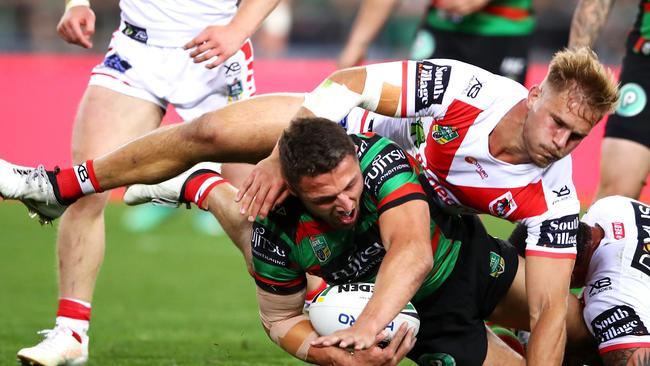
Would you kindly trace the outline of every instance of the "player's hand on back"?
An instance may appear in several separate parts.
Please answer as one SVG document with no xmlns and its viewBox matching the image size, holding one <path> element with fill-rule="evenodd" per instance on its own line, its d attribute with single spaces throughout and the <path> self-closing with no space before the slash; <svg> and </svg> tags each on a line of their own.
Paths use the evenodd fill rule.
<svg viewBox="0 0 650 366">
<path fill-rule="evenodd" d="M 91 8 L 83 5 L 74 6 L 65 11 L 57 26 L 57 32 L 62 39 L 69 43 L 77 45 L 86 48 L 92 48 L 93 44 L 91 38 L 95 31 L 95 15 Z"/>
<path fill-rule="evenodd" d="M 282 177 L 280 163 L 277 157 L 271 156 L 260 161 L 242 184 L 240 189 L 235 197 L 235 201 L 240 203 L 241 211 L 242 214 L 248 214 L 248 220 L 252 222 L 258 215 L 262 218 L 266 217 L 276 204 L 283 202 L 287 197 L 289 193 L 286 183 Z"/>
<path fill-rule="evenodd" d="M 190 55 L 193 59 L 195 63 L 201 63 L 210 60 L 205 66 L 210 69 L 214 68 L 221 64 L 239 50 L 246 39 L 248 35 L 243 31 L 230 24 L 223 26 L 208 26 L 189 42 L 183 46 L 185 50 L 192 49 Z"/>
<path fill-rule="evenodd" d="M 348 43 L 339 56 L 337 63 L 337 68 L 342 69 L 356 66 L 360 65 L 364 60 L 366 56 L 367 50 L 367 46 L 363 46 L 355 44 Z"/>
</svg>

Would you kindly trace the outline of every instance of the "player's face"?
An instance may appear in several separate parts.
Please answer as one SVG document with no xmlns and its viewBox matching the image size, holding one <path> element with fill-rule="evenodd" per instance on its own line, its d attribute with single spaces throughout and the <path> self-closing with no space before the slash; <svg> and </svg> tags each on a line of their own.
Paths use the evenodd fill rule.
<svg viewBox="0 0 650 366">
<path fill-rule="evenodd" d="M 532 87 L 527 100 L 528 111 L 523 130 L 523 141 L 524 147 L 532 163 L 540 167 L 545 167 L 569 154 L 587 135 L 600 116 L 594 115 L 584 104 L 577 92 L 573 91 L 554 92 L 550 87 Z"/>
<path fill-rule="evenodd" d="M 363 181 L 358 161 L 355 155 L 349 155 L 342 160 L 337 167 L 330 172 L 312 177 L 305 177 L 301 178 L 295 192 L 310 212 L 316 216 L 324 220 L 334 228 L 347 228 L 352 226 L 358 218 L 360 198 L 363 190 Z"/>
</svg>

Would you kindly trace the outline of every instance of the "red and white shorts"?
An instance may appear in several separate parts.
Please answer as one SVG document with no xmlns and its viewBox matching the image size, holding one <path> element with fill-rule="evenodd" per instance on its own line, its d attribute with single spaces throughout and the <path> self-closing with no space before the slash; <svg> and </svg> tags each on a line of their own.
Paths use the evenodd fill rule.
<svg viewBox="0 0 650 366">
<path fill-rule="evenodd" d="M 210 69 L 205 68 L 206 63 L 195 64 L 189 54 L 191 50 L 185 50 L 181 47 L 164 47 L 149 45 L 130 38 L 118 30 L 114 34 L 103 62 L 93 68 L 89 84 L 101 86 L 123 94 L 149 101 L 166 109 L 168 104 L 172 104 L 180 116 L 185 120 L 192 119 L 223 106 L 232 101 L 248 98 L 255 93 L 255 85 L 253 73 L 253 50 L 250 40 L 246 41 L 240 50 L 216 68 Z"/>
</svg>

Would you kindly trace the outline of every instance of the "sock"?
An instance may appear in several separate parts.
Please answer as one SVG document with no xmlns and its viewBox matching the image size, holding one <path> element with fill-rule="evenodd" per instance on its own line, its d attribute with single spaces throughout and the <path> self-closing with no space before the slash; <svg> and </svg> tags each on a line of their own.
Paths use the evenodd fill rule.
<svg viewBox="0 0 650 366">
<path fill-rule="evenodd" d="M 80 300 L 60 297 L 56 320 L 56 326 L 63 326 L 68 328 L 73 332 L 73 336 L 82 344 L 82 339 L 87 338 L 87 333 L 89 328 L 89 324 L 91 311 L 91 304 Z"/>
<path fill-rule="evenodd" d="M 195 172 L 186 180 L 182 189 L 182 198 L 187 202 L 191 202 L 196 203 L 198 207 L 205 210 L 207 209 L 204 204 L 209 192 L 217 185 L 228 182 L 220 174 L 211 170 L 203 169 Z"/>
<path fill-rule="evenodd" d="M 95 175 L 92 159 L 80 165 L 76 165 L 71 168 L 61 170 L 53 176 L 58 187 L 58 192 L 61 200 L 67 203 L 71 203 L 84 196 L 85 195 L 104 191 L 100 187 Z"/>
</svg>

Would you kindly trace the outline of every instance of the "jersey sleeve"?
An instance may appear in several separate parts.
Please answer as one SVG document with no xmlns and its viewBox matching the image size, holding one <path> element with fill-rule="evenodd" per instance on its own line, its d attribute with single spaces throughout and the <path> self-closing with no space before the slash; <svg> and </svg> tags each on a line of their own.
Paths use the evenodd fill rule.
<svg viewBox="0 0 650 366">
<path fill-rule="evenodd" d="M 391 208 L 412 200 L 418 199 L 427 200 L 426 195 L 419 179 L 421 168 L 417 162 L 401 148 L 388 139 L 372 133 L 368 133 L 364 135 L 356 135 L 355 141 L 359 147 L 358 154 L 363 177 L 365 190 L 375 203 L 380 214 Z"/>
<path fill-rule="evenodd" d="M 551 165 L 543 175 L 542 182 L 547 209 L 543 214 L 520 220 L 528 229 L 528 235 L 526 241 L 526 256 L 539 256 L 555 258 L 570 258 L 575 259 L 580 206 L 575 187 L 571 179 L 572 165 L 570 155 Z"/>
<path fill-rule="evenodd" d="M 419 145 L 425 141 L 422 120 L 418 117 L 402 118 L 385 116 L 380 114 L 359 108 L 354 108 L 339 124 L 344 128 L 348 134 L 362 134 L 368 132 L 373 132 L 379 135 L 387 138 L 394 142 L 408 153 L 413 156 L 417 153 Z"/>
<path fill-rule="evenodd" d="M 256 284 L 261 288 L 269 292 L 277 294 L 290 294 L 295 293 L 306 287 L 306 279 L 305 275 L 293 257 L 293 247 L 288 236 L 280 230 L 268 218 L 263 220 L 258 220 L 253 224 L 251 242 L 251 246 L 254 276 Z"/>
</svg>

